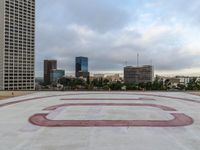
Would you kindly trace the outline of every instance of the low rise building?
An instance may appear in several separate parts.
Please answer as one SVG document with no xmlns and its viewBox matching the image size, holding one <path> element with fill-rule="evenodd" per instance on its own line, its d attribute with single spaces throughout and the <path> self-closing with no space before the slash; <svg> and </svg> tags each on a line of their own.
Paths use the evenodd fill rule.
<svg viewBox="0 0 200 150">
<path fill-rule="evenodd" d="M 194 77 L 182 76 L 176 76 L 176 78 L 180 80 L 180 84 L 187 86 L 188 84 Z"/>
<path fill-rule="evenodd" d="M 58 80 L 59 79 L 63 77 L 64 75 L 65 77 L 65 70 L 62 70 L 54 69 L 50 71 L 50 78 L 51 84 L 53 82 L 57 82 Z"/>
<path fill-rule="evenodd" d="M 110 81 L 111 82 L 115 82 L 120 81 L 121 82 L 123 80 L 121 76 L 119 75 L 121 74 L 116 74 L 112 75 L 108 75 L 104 78 Z"/>
<path fill-rule="evenodd" d="M 101 78 L 104 78 L 106 76 L 103 74 L 94 74 L 93 77 L 95 78 L 99 78 L 97 79 Z"/>
<path fill-rule="evenodd" d="M 105 75 L 103 74 L 92 74 L 94 75 L 90 76 L 90 81 L 104 79 L 105 77 Z"/>
</svg>

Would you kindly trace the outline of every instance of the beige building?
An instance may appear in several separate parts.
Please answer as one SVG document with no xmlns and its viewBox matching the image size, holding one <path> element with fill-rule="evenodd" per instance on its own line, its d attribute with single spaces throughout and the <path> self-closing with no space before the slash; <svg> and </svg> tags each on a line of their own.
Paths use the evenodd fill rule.
<svg viewBox="0 0 200 150">
<path fill-rule="evenodd" d="M 35 55 L 34 57 L 35 41 L 35 0 L 0 0 L 0 90 L 34 90 L 35 86 L 34 71 L 34 65 Z"/>
<path fill-rule="evenodd" d="M 124 82 L 127 83 L 139 83 L 146 82 L 144 83 L 151 82 L 152 82 L 154 77 L 154 73 L 153 66 L 148 65 L 144 65 L 146 66 L 136 67 L 128 66 L 124 68 Z"/>
<path fill-rule="evenodd" d="M 114 82 L 121 81 L 124 79 L 121 77 L 120 78 L 120 74 L 116 74 L 112 75 L 108 75 L 104 78 L 110 81 L 110 82 Z"/>
<path fill-rule="evenodd" d="M 99 79 L 100 78 L 104 78 L 106 76 L 103 74 L 94 74 L 93 77 Z"/>
<path fill-rule="evenodd" d="M 96 80 L 97 78 L 97 80 L 102 79 L 104 79 L 105 75 L 103 74 L 94 74 L 90 76 L 90 81 Z"/>
</svg>

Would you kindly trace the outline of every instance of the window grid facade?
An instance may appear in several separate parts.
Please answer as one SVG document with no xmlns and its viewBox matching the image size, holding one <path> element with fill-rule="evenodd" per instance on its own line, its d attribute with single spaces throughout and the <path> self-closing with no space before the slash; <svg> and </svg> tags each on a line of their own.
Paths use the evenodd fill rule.
<svg viewBox="0 0 200 150">
<path fill-rule="evenodd" d="M 34 53 L 35 45 L 35 0 L 0 0 L 4 2 L 4 47 L 3 52 L 4 50 L 4 55 L 3 68 L 1 68 L 3 71 L 3 82 L 1 85 L 2 89 L 7 90 L 34 90 L 35 81 L 34 76 L 35 73 L 34 70 L 35 51 Z"/>
<path fill-rule="evenodd" d="M 136 67 L 129 66 L 124 68 L 124 82 L 127 83 L 143 83 L 152 82 L 153 80 L 154 75 L 153 66 L 145 65 L 146 66 Z"/>
</svg>

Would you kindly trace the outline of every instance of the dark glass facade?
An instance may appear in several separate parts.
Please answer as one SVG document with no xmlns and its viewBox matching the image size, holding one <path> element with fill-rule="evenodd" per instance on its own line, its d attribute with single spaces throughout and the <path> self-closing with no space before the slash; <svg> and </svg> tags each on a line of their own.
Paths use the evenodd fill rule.
<svg viewBox="0 0 200 150">
<path fill-rule="evenodd" d="M 89 77 L 88 66 L 88 58 L 86 57 L 76 57 L 76 66 L 75 64 L 76 70 L 76 77 L 81 77 L 85 78 Z"/>
<path fill-rule="evenodd" d="M 55 60 L 44 60 L 44 83 L 47 85 L 51 83 L 51 81 L 50 74 L 52 70 L 57 69 L 57 61 Z"/>
<path fill-rule="evenodd" d="M 50 78 L 51 82 L 55 82 L 60 79 L 60 78 L 65 76 L 65 70 L 51 70 L 50 74 Z"/>
</svg>

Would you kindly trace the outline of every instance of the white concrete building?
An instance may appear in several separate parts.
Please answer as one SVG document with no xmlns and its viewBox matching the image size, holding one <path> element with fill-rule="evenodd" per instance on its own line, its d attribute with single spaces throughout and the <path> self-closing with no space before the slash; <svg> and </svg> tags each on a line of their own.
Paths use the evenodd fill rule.
<svg viewBox="0 0 200 150">
<path fill-rule="evenodd" d="M 0 90 L 34 90 L 35 86 L 34 71 L 34 65 L 35 55 L 34 57 L 35 41 L 35 0 L 0 0 Z"/>
</svg>

